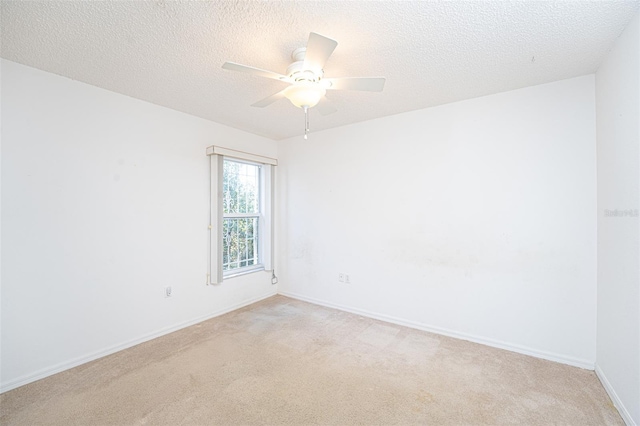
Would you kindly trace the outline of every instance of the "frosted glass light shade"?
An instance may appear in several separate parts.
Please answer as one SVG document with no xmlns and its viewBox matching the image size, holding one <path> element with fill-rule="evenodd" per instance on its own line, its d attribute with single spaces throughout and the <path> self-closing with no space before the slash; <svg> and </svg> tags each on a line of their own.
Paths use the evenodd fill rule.
<svg viewBox="0 0 640 426">
<path fill-rule="evenodd" d="M 325 95 L 326 91 L 324 88 L 316 84 L 296 83 L 286 88 L 283 95 L 290 100 L 294 105 L 300 108 L 305 107 L 312 107 L 318 104 L 321 98 Z"/>
</svg>

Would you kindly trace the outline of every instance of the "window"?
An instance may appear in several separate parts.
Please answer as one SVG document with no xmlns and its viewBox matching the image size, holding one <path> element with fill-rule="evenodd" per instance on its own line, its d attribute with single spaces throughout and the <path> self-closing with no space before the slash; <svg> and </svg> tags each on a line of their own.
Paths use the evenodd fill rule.
<svg viewBox="0 0 640 426">
<path fill-rule="evenodd" d="M 244 269 L 261 267 L 260 238 L 260 222 L 262 222 L 261 203 L 261 166 L 224 158 L 223 163 L 223 229 L 222 233 L 223 251 L 223 270 L 227 275 L 230 271 L 239 272 Z"/>
<path fill-rule="evenodd" d="M 273 225 L 272 221 L 274 168 L 278 163 L 275 159 L 220 147 L 213 146 L 206 149 L 210 160 L 210 207 L 208 273 L 207 284 L 221 284 L 224 279 L 241 274 L 265 270 L 273 272 Z"/>
</svg>

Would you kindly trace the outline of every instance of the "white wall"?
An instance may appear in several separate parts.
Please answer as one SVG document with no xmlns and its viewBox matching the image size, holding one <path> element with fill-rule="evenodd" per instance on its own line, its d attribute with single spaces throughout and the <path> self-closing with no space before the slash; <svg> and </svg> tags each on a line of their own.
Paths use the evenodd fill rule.
<svg viewBox="0 0 640 426">
<path fill-rule="evenodd" d="M 7 61 L 2 61 L 2 274 L 2 389 L 6 390 L 101 355 L 276 292 L 265 272 L 232 279 L 219 286 L 207 287 L 208 163 L 204 148 L 214 144 L 276 157 L 277 144 L 267 139 Z M 165 299 L 162 287 L 172 285 L 174 296 Z"/>
<path fill-rule="evenodd" d="M 282 142 L 279 148 L 280 216 L 279 268 L 281 293 L 409 325 L 469 339 L 593 369 L 595 358 L 596 296 L 596 184 L 594 75 L 590 75 L 384 118 L 311 134 L 308 141 L 296 137 Z M 338 272 L 350 274 L 351 284 L 338 283 Z"/>
<path fill-rule="evenodd" d="M 626 212 L 640 209 L 640 46 L 639 16 L 636 15 L 596 73 L 598 184 L 598 310 L 597 333 L 597 371 L 628 424 L 640 424 L 640 218 L 631 216 L 606 216 L 606 210 Z"/>
<path fill-rule="evenodd" d="M 1 368 L 2 362 L 2 341 L 1 337 L 2 329 L 2 317 L 1 313 L 2 301 L 2 244 L 1 238 L 2 232 L 2 199 L 1 195 L 2 189 L 2 139 L 3 132 L 2 127 L 2 83 L 2 64 L 0 61 L 0 387 L 2 374 Z"/>
</svg>

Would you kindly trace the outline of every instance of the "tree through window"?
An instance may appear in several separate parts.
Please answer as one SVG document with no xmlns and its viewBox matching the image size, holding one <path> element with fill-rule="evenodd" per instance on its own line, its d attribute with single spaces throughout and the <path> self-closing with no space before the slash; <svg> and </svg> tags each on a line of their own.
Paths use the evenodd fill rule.
<svg viewBox="0 0 640 426">
<path fill-rule="evenodd" d="M 223 165 L 223 231 L 222 235 L 223 241 L 223 271 L 228 271 L 254 267 L 260 264 L 260 254 L 259 228 L 261 220 L 261 165 L 225 159 Z"/>
</svg>

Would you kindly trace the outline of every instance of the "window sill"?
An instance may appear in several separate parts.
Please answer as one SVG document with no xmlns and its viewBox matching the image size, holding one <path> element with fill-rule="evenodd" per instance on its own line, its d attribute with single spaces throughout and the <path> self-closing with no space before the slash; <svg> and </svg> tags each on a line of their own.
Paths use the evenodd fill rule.
<svg viewBox="0 0 640 426">
<path fill-rule="evenodd" d="M 264 271 L 265 271 L 264 265 L 256 265 L 258 266 L 247 268 L 239 269 L 228 271 L 228 273 L 224 273 L 223 276 L 223 280 L 225 280 L 257 272 Z"/>
</svg>

